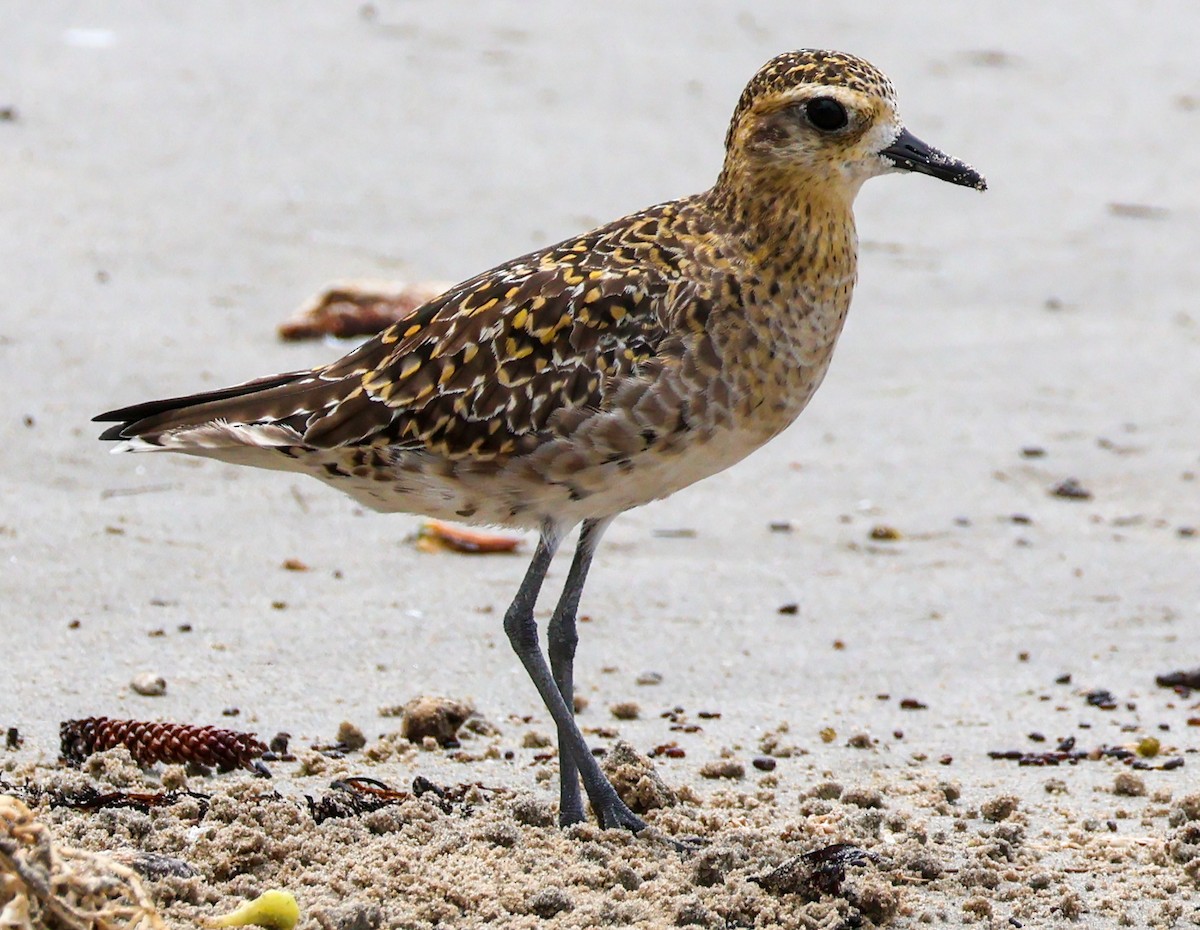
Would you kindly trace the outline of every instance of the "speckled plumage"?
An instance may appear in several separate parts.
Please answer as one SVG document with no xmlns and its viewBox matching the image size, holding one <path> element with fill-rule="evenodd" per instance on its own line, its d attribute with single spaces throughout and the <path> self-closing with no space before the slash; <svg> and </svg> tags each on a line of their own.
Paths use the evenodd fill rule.
<svg viewBox="0 0 1200 930">
<path fill-rule="evenodd" d="M 867 94 L 889 86 L 867 63 L 847 56 L 794 53 L 774 59 L 750 82 L 731 124 L 730 158 L 716 188 L 704 194 L 656 206 L 583 235 L 506 263 L 450 290 L 338 362 L 220 392 L 126 408 L 105 416 L 124 421 L 104 437 L 136 440 L 130 448 L 165 448 L 248 464 L 310 472 L 377 509 L 534 527 L 551 518 L 570 523 L 627 510 L 729 466 L 792 422 L 819 384 L 847 309 L 855 271 L 855 240 L 848 204 L 814 202 L 807 215 L 767 226 L 741 214 L 747 197 L 766 197 L 770 190 L 740 191 L 739 150 L 731 137 L 758 102 L 787 91 L 796 79 L 843 80 Z"/>
<path fill-rule="evenodd" d="M 846 315 L 856 274 L 856 237 L 850 204 L 865 179 L 903 167 L 981 188 L 979 175 L 910 136 L 899 122 L 891 82 L 869 63 L 840 53 L 804 49 L 773 58 L 747 84 L 729 126 L 723 170 L 710 191 L 653 207 L 499 266 L 452 288 L 335 363 L 218 391 L 115 410 L 97 419 L 117 422 L 101 438 L 124 440 L 123 449 L 180 451 L 238 463 L 307 472 L 376 509 L 542 529 L 550 557 L 562 531 L 581 522 L 602 528 L 611 516 L 678 490 L 737 462 L 793 422 L 822 381 Z M 847 122 L 830 130 L 811 105 L 819 97 Z M 564 758 L 564 789 L 573 764 Z"/>
</svg>

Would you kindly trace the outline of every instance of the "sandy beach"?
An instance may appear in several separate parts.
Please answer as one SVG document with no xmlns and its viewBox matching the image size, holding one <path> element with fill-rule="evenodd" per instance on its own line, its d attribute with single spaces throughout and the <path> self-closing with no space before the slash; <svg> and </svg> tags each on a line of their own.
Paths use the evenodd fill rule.
<svg viewBox="0 0 1200 930">
<path fill-rule="evenodd" d="M 59 844 L 111 853 L 152 852 L 188 863 L 192 874 L 145 879 L 167 926 L 187 928 L 271 887 L 296 895 L 302 928 L 686 926 L 1195 926 L 1200 916 L 1200 692 L 1157 686 L 1155 677 L 1200 667 L 1200 248 L 1198 8 L 1186 2 L 928 5 L 833 9 L 796 3 L 494 3 L 92 4 L 13 1 L 0 36 L 0 372 L 7 400 L 0 422 L 0 730 L 17 729 L 0 756 L 0 791 L 23 797 Z M 350 348 L 337 340 L 283 343 L 275 329 L 302 302 L 336 279 L 453 281 L 626 212 L 709 187 L 719 170 L 726 122 L 746 79 L 773 54 L 802 45 L 841 48 L 872 60 L 893 78 L 908 128 L 987 175 L 986 195 L 903 175 L 869 182 L 856 204 L 861 253 L 855 303 L 826 383 L 796 425 L 738 467 L 615 522 L 584 596 L 577 678 L 589 740 L 610 752 L 622 740 L 651 760 L 678 803 L 649 811 L 652 838 L 552 826 L 557 768 L 544 743 L 554 728 L 507 644 L 500 622 L 532 549 L 487 557 L 425 551 L 414 542 L 421 518 L 370 514 L 315 481 L 172 456 L 109 456 L 89 419 L 102 410 L 317 364 Z M 117 749 L 76 770 L 58 762 L 60 721 L 99 715 L 289 733 L 296 760 L 271 763 L 272 779 L 135 766 Z M 407 791 L 418 776 L 452 791 L 318 823 L 306 803 L 344 776 L 366 776 Z M 469 703 L 481 722 L 454 748 L 408 744 L 389 710 L 425 694 Z M 878 857 L 851 868 L 837 893 L 819 895 L 762 878 L 796 856 L 842 841 Z M 207 796 L 145 811 L 51 808 L 46 791 L 186 789 Z M 1008 751 L 1064 754 L 1055 767 L 988 757 Z M 330 754 L 344 721 L 363 733 L 366 748 Z M 165 694 L 137 694 L 137 675 L 161 676 Z M 700 836 L 701 851 L 680 856 L 669 836 Z"/>
</svg>

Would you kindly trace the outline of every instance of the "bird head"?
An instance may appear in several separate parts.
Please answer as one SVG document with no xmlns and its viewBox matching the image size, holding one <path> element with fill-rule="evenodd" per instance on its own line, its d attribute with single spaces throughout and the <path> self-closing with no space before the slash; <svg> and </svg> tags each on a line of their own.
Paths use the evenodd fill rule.
<svg viewBox="0 0 1200 930">
<path fill-rule="evenodd" d="M 959 185 L 985 190 L 986 183 L 981 175 L 968 165 L 924 143 L 907 130 L 898 115 L 894 89 L 888 77 L 861 58 L 838 52 L 806 49 L 780 55 L 765 64 L 748 83 L 735 110 L 726 139 L 726 175 L 741 174 L 753 179 L 756 186 L 821 188 L 838 199 L 851 200 L 866 179 L 894 171 L 918 172 Z"/>
</svg>

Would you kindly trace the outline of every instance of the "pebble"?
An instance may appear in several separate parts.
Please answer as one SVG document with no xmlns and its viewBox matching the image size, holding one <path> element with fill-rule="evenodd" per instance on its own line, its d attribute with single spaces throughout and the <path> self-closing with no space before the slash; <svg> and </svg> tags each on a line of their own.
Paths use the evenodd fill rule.
<svg viewBox="0 0 1200 930">
<path fill-rule="evenodd" d="M 160 696 L 166 693 L 167 685 L 166 680 L 161 676 L 145 671 L 134 676 L 130 683 L 130 687 L 138 694 L 145 696 Z"/>
<path fill-rule="evenodd" d="M 640 715 L 640 707 L 636 702 L 630 701 L 623 701 L 612 705 L 609 709 L 611 714 L 615 719 L 622 720 L 632 720 L 637 719 Z"/>
<path fill-rule="evenodd" d="M 1113 793 L 1118 796 L 1139 797 L 1146 795 L 1146 784 L 1142 778 L 1129 772 L 1121 772 L 1114 778 Z"/>
<path fill-rule="evenodd" d="M 337 743 L 345 746 L 348 751 L 359 751 L 366 745 L 366 739 L 362 731 L 349 721 L 343 721 L 338 728 L 336 738 Z"/>
<path fill-rule="evenodd" d="M 1019 799 L 1012 795 L 1000 795 L 983 802 L 980 807 L 980 812 L 984 819 L 991 822 L 1000 822 L 1011 816 L 1019 808 Z"/>
<path fill-rule="evenodd" d="M 745 768 L 742 763 L 731 759 L 721 759 L 710 761 L 704 764 L 699 771 L 700 776 L 707 779 L 742 779 L 745 774 Z"/>
<path fill-rule="evenodd" d="M 402 709 L 401 736 L 411 742 L 424 745 L 427 738 L 435 741 L 435 747 L 456 744 L 458 730 L 473 712 L 473 708 L 467 703 L 441 697 L 429 696 L 420 696 L 408 702 Z"/>
<path fill-rule="evenodd" d="M 1073 500 L 1091 500 L 1093 495 L 1075 478 L 1069 477 L 1052 487 L 1049 492 L 1053 496 Z"/>
</svg>

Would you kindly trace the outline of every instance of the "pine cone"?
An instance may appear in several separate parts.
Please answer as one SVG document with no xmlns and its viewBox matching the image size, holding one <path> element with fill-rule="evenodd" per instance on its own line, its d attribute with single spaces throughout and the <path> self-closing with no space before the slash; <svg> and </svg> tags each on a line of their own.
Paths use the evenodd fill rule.
<svg viewBox="0 0 1200 930">
<path fill-rule="evenodd" d="M 108 719 L 104 716 L 63 721 L 60 725 L 61 754 L 69 763 L 80 764 L 93 753 L 124 746 L 139 765 L 148 766 L 158 763 L 196 764 L 215 768 L 222 772 L 241 767 L 257 771 L 255 761 L 268 747 L 251 734 L 209 726 Z"/>
</svg>

